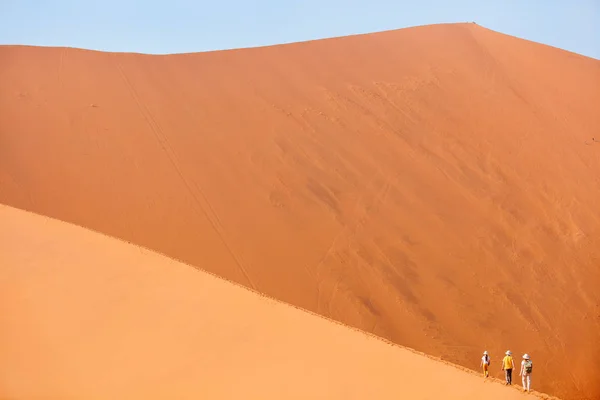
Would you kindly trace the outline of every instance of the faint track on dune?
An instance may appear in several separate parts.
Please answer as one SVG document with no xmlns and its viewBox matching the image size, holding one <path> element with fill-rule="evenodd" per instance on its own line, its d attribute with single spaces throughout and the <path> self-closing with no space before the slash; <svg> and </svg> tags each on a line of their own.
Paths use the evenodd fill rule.
<svg viewBox="0 0 600 400">
<path fill-rule="evenodd" d="M 322 295 L 321 286 L 323 280 L 319 279 L 319 270 L 336 246 L 337 243 L 347 231 L 349 227 L 349 224 L 344 224 L 340 230 L 333 239 L 332 242 L 314 267 L 314 272 L 317 279 L 317 310 L 320 310 L 321 306 L 321 293 Z M 361 219 L 357 217 L 359 207 L 371 184 L 377 175 L 381 173 L 379 169 L 378 169 L 365 186 L 365 189 L 356 202 L 352 210 L 351 219 L 358 222 Z M 337 291 L 337 286 L 339 283 L 339 278 L 335 285 Z M 330 316 L 332 311 L 329 308 Z"/>
<path fill-rule="evenodd" d="M 253 289 L 257 290 L 256 286 L 250 277 L 241 259 L 231 247 L 225 237 L 225 234 L 219 219 L 204 192 L 198 185 L 194 185 L 200 196 L 197 195 L 193 187 L 183 173 L 180 166 L 180 162 L 176 154 L 159 124 L 157 123 L 149 109 L 142 103 L 137 92 L 131 83 L 118 60 L 115 60 L 115 64 L 120 74 L 146 123 L 150 128 L 152 132 L 190 194 L 194 200 L 198 208 L 209 222 L 217 234 L 227 250 L 250 285 Z"/>
<path fill-rule="evenodd" d="M 363 225 L 370 214 L 378 208 L 385 200 L 392 185 L 392 180 L 395 180 L 395 177 L 387 177 L 377 192 L 370 207 L 367 204 L 362 215 L 358 215 L 359 211 L 359 207 L 369 192 L 369 188 L 377 176 L 385 176 L 379 168 L 378 169 L 365 187 L 365 189 L 357 201 L 353 209 L 351 222 L 344 225 L 339 232 L 334 238 L 331 244 L 314 268 L 316 276 L 319 276 L 319 269 L 334 250 L 341 239 L 346 235 L 348 239 L 355 237 L 359 227 Z M 323 280 L 318 280 L 317 295 L 317 309 L 320 309 L 321 301 L 321 296 L 320 283 Z M 331 298 L 336 294 L 340 281 L 339 277 L 335 281 L 331 294 Z M 331 316 L 330 303 L 329 305 L 330 314 Z"/>
<path fill-rule="evenodd" d="M 345 224 L 335 238 L 330 246 L 322 257 L 320 261 L 316 266 L 315 269 L 319 268 L 335 247 L 335 245 L 340 238 L 345 234 L 352 231 L 351 236 L 355 236 L 359 226 L 363 224 L 366 219 L 371 212 L 370 210 L 366 210 L 362 216 L 357 217 L 359 206 L 369 192 L 369 188 L 378 175 L 384 176 L 380 168 L 378 169 L 365 187 L 365 191 L 361 195 L 357 201 L 352 212 L 353 220 L 350 224 Z M 373 201 L 373 205 L 369 208 L 372 209 L 384 202 L 395 178 L 396 177 L 388 177 L 379 189 Z"/>
</svg>

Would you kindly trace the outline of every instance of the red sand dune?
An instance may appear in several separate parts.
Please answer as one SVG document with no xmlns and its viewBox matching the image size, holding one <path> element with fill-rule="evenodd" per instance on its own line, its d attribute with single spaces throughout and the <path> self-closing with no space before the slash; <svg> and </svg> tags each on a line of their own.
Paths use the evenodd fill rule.
<svg viewBox="0 0 600 400">
<path fill-rule="evenodd" d="M 0 398 L 13 399 L 234 399 L 481 399 L 528 399 L 526 394 L 434 360 L 264 297 L 152 252 L 70 224 L 0 205 L 0 246 L 3 262 L 0 273 Z"/>
<path fill-rule="evenodd" d="M 63 48 L 0 46 L 0 202 L 87 227 L 159 252 L 282 300 L 435 356 L 477 370 L 482 350 L 490 350 L 497 369 L 504 350 L 531 353 L 536 367 L 536 388 L 567 399 L 600 397 L 600 207 L 600 61 L 490 31 L 475 24 L 447 24 L 264 48 L 162 56 L 105 53 Z"/>
</svg>

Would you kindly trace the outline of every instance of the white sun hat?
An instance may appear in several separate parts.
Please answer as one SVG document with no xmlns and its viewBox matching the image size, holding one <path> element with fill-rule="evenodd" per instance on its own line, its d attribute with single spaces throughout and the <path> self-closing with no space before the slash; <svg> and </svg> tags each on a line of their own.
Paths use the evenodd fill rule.
<svg viewBox="0 0 600 400">
<path fill-rule="evenodd" d="M 528 354 L 524 354 L 523 357 L 523 359 L 527 359 L 528 360 L 530 358 Z"/>
<path fill-rule="evenodd" d="M 488 355 L 488 351 L 484 351 L 483 353 L 484 355 Z"/>
<path fill-rule="evenodd" d="M 509 350 L 507 350 L 505 354 L 507 355 L 511 355 L 513 353 Z"/>
</svg>

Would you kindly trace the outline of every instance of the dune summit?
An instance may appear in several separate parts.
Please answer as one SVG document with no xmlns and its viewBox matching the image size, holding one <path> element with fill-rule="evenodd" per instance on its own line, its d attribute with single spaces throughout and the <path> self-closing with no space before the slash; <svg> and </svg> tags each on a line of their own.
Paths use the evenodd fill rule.
<svg viewBox="0 0 600 400">
<path fill-rule="evenodd" d="M 426 353 L 477 370 L 482 350 L 491 351 L 493 376 L 501 377 L 499 362 L 505 350 L 533 355 L 536 389 L 567 399 L 599 397 L 600 347 L 600 138 L 600 61 L 497 33 L 473 24 L 448 24 L 270 47 L 203 53 L 160 56 L 106 53 L 64 48 L 0 46 L 0 202 L 86 227 L 160 252 L 271 296 Z"/>
</svg>

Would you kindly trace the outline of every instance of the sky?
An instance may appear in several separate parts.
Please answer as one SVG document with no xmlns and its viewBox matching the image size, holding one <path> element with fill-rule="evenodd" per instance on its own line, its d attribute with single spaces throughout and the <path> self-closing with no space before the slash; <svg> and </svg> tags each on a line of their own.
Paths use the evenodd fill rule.
<svg viewBox="0 0 600 400">
<path fill-rule="evenodd" d="M 428 24 L 452 22 L 475 22 L 489 29 L 546 44 L 600 59 L 600 0 L 301 0 L 165 0 L 101 0 L 0 0 L 0 44 L 16 44 L 77 47 L 96 50 L 161 54 L 216 50 L 260 46 L 380 31 Z"/>
</svg>

